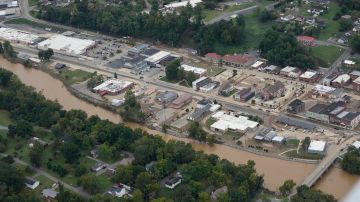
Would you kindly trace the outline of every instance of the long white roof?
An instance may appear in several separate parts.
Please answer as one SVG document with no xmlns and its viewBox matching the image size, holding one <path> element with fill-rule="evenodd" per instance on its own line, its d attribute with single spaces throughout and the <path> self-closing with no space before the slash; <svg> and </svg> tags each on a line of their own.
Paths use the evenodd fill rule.
<svg viewBox="0 0 360 202">
<path fill-rule="evenodd" d="M 1 27 L 0 30 L 0 38 L 2 38 L 6 40 L 13 41 L 15 40 L 26 43 L 33 43 L 37 38 L 38 40 L 39 36 L 31 33 L 14 29 L 10 28 Z"/>
<path fill-rule="evenodd" d="M 307 71 L 300 75 L 300 78 L 305 78 L 309 79 L 313 77 L 318 73 L 314 71 Z"/>
<path fill-rule="evenodd" d="M 318 92 L 323 93 L 330 93 L 336 90 L 336 88 L 331 87 L 323 85 L 318 85 L 320 84 L 316 85 L 314 89 Z"/>
<path fill-rule="evenodd" d="M 167 58 L 170 54 L 170 53 L 165 51 L 161 51 L 151 56 L 146 59 L 144 59 L 148 62 L 155 63 L 165 58 L 166 56 Z"/>
<path fill-rule="evenodd" d="M 77 54 L 79 55 L 85 52 L 90 47 L 95 45 L 95 41 L 87 39 L 82 39 L 60 35 L 54 35 L 48 39 L 39 43 L 38 46 L 40 48 L 50 48 L 54 50 L 55 51 L 63 51 L 67 53 L 73 54 Z"/>
<path fill-rule="evenodd" d="M 202 2 L 202 0 L 189 0 L 187 1 L 175 2 L 165 5 L 165 8 L 172 8 L 185 7 L 188 3 L 193 7 L 195 7 L 197 4 Z"/>
<path fill-rule="evenodd" d="M 335 80 L 332 81 L 334 82 L 341 83 L 346 82 L 350 80 L 350 75 L 346 74 L 341 74 L 343 75 L 339 75 Z"/>
<path fill-rule="evenodd" d="M 206 71 L 205 69 L 192 66 L 184 64 L 181 65 L 181 67 L 185 70 L 183 71 L 192 72 L 196 74 L 202 74 L 206 72 Z"/>
<path fill-rule="evenodd" d="M 360 148 L 360 141 L 356 141 L 351 145 L 358 149 Z"/>
</svg>

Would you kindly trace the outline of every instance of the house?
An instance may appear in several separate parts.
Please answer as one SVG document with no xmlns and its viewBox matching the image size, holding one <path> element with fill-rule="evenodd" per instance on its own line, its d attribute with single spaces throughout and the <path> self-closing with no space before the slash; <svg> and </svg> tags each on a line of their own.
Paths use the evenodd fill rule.
<svg viewBox="0 0 360 202">
<path fill-rule="evenodd" d="M 178 109 L 188 104 L 192 101 L 192 95 L 188 94 L 183 94 L 181 95 L 173 101 L 171 107 L 177 109 Z"/>
<path fill-rule="evenodd" d="M 58 70 L 62 69 L 66 67 L 66 65 L 62 63 L 56 63 L 54 67 L 54 68 Z"/>
<path fill-rule="evenodd" d="M 318 82 L 321 78 L 321 74 L 317 73 L 319 72 L 313 71 L 307 71 L 305 72 L 299 76 L 299 80 L 302 81 L 312 83 L 314 83 Z"/>
<path fill-rule="evenodd" d="M 349 74 L 342 74 L 340 75 L 335 79 L 331 82 L 331 85 L 337 88 L 340 88 L 345 86 L 349 84 L 351 80 L 351 78 Z"/>
<path fill-rule="evenodd" d="M 212 82 L 212 79 L 208 77 L 200 77 L 200 78 L 192 82 L 192 86 L 194 90 L 199 90 L 200 88 L 201 87 L 206 85 Z"/>
<path fill-rule="evenodd" d="M 354 67 L 356 64 L 357 63 L 351 60 L 344 60 L 343 63 L 344 66 L 350 68 Z"/>
<path fill-rule="evenodd" d="M 201 108 L 197 108 L 188 118 L 188 120 L 197 122 L 201 120 L 210 110 L 211 106 L 210 104 L 206 105 L 205 107 Z"/>
<path fill-rule="evenodd" d="M 305 103 L 299 99 L 296 99 L 294 100 L 288 105 L 287 110 L 288 112 L 293 113 L 295 114 L 300 112 L 304 110 L 305 108 Z"/>
<path fill-rule="evenodd" d="M 151 172 L 156 162 L 154 161 L 152 161 L 150 162 L 145 165 L 145 169 L 147 172 Z"/>
<path fill-rule="evenodd" d="M 311 141 L 308 148 L 307 152 L 310 153 L 319 154 L 323 154 L 325 151 L 326 147 L 326 143 L 325 141 L 321 141 L 311 140 Z"/>
<path fill-rule="evenodd" d="M 49 201 L 51 201 L 55 199 L 56 199 L 56 197 L 58 193 L 59 192 L 54 191 L 53 189 L 45 188 L 47 189 L 43 189 L 42 192 L 41 191 L 43 197 Z"/>
<path fill-rule="evenodd" d="M 342 88 L 336 88 L 335 90 L 331 92 L 328 96 L 328 98 L 333 99 L 337 99 L 343 97 L 344 89 Z"/>
<path fill-rule="evenodd" d="M 177 186 L 182 182 L 182 177 L 180 176 L 176 176 L 174 177 L 170 177 L 165 183 L 165 187 L 170 188 L 168 189 L 173 189 Z"/>
<path fill-rule="evenodd" d="M 345 15 L 341 16 L 341 18 L 347 20 L 351 20 L 351 15 Z"/>
<path fill-rule="evenodd" d="M 286 90 L 284 85 L 283 83 L 279 81 L 275 81 L 274 84 L 270 84 L 264 87 L 258 94 L 261 98 L 262 99 L 266 101 L 269 100 L 282 96 L 282 95 L 285 91 Z"/>
<path fill-rule="evenodd" d="M 231 83 L 227 83 L 220 88 L 218 93 L 220 94 L 218 95 L 227 96 L 228 96 L 233 92 L 234 88 L 232 84 Z"/>
<path fill-rule="evenodd" d="M 360 32 L 360 25 L 359 24 L 355 26 L 352 30 L 354 32 L 358 32 L 356 33 Z"/>
<path fill-rule="evenodd" d="M 314 46 L 315 44 L 316 39 L 314 37 L 306 36 L 297 36 L 297 41 L 306 46 Z"/>
<path fill-rule="evenodd" d="M 349 129 L 353 129 L 357 127 L 360 121 L 360 112 L 352 112 L 344 111 L 342 112 L 336 116 L 337 122 L 338 124 L 343 126 Z"/>
<path fill-rule="evenodd" d="M 167 104 L 172 102 L 176 99 L 178 98 L 178 94 L 172 91 L 166 91 L 164 92 L 163 92 L 158 95 L 157 95 L 155 99 L 159 102 L 163 104 Z"/>
<path fill-rule="evenodd" d="M 133 188 L 131 188 L 131 187 L 121 183 L 118 184 L 113 186 L 106 192 L 109 194 L 115 197 L 121 198 L 124 197 L 128 197 L 130 198 L 134 196 L 132 196 Z"/>
<path fill-rule="evenodd" d="M 223 56 L 222 61 L 224 65 L 232 66 L 235 67 L 239 68 L 240 67 L 245 67 L 249 66 L 254 63 L 254 62 L 256 59 L 256 57 L 252 55 L 248 54 L 241 54 L 239 55 L 227 55 Z"/>
<path fill-rule="evenodd" d="M 41 147 L 46 148 L 49 144 L 49 143 L 37 137 L 33 137 L 29 139 L 29 147 L 31 147 L 31 149 L 34 145 L 35 144 L 39 144 Z"/>
<path fill-rule="evenodd" d="M 97 162 L 91 169 L 91 171 L 95 172 L 99 172 L 101 170 L 106 168 L 106 165 L 105 164 L 101 162 Z"/>
<path fill-rule="evenodd" d="M 220 64 L 221 62 L 222 56 L 216 53 L 207 53 L 205 56 L 206 59 L 211 62 L 216 64 Z"/>
<path fill-rule="evenodd" d="M 111 177 L 115 175 L 116 173 L 116 169 L 114 168 L 110 168 L 110 167 L 106 169 L 105 174 L 109 177 Z"/>
<path fill-rule="evenodd" d="M 26 177 L 25 179 L 25 183 L 26 187 L 27 187 L 33 190 L 37 188 L 40 184 L 40 183 L 39 181 L 29 177 Z"/>
<path fill-rule="evenodd" d="M 96 147 L 94 148 L 90 151 L 90 153 L 93 158 L 97 158 L 98 156 L 98 148 Z"/>
<path fill-rule="evenodd" d="M 286 66 L 286 67 L 280 70 L 280 75 L 281 75 L 289 77 L 296 78 L 300 76 L 301 72 L 298 68 L 289 66 Z"/>
<path fill-rule="evenodd" d="M 221 187 L 213 191 L 212 190 L 211 196 L 211 200 L 213 201 L 217 201 L 217 198 L 221 195 L 219 194 L 227 193 L 228 191 L 228 190 L 227 186 L 222 186 L 224 187 Z"/>
<path fill-rule="evenodd" d="M 358 92 L 360 92 L 360 77 L 359 77 L 353 81 L 352 84 L 352 89 Z"/>
</svg>

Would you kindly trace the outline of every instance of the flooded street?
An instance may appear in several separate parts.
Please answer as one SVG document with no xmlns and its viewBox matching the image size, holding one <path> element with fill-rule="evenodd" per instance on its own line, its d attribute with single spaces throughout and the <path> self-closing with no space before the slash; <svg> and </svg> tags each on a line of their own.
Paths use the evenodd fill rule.
<svg viewBox="0 0 360 202">
<path fill-rule="evenodd" d="M 157 134 L 162 136 L 164 140 L 176 139 L 191 143 L 196 150 L 201 150 L 209 154 L 217 154 L 220 158 L 224 158 L 235 163 L 245 163 L 249 160 L 255 161 L 257 172 L 264 175 L 265 183 L 265 187 L 274 191 L 287 179 L 292 179 L 299 184 L 317 165 L 287 161 L 258 155 L 238 150 L 224 145 L 216 145 L 212 147 L 205 144 L 201 144 L 192 140 L 179 138 L 162 134 L 157 131 L 150 130 L 138 124 L 128 123 L 127 126 L 134 128 L 142 128 L 152 134 Z M 27 85 L 34 87 L 37 91 L 41 91 L 45 97 L 52 100 L 56 100 L 66 109 L 79 109 L 85 111 L 89 115 L 97 115 L 103 119 L 108 119 L 116 123 L 118 123 L 122 121 L 120 116 L 114 113 L 81 100 L 69 93 L 60 81 L 53 78 L 48 74 L 36 69 L 25 68 L 22 64 L 13 64 L 0 57 L 1 67 L 10 71 L 17 75 L 21 81 Z M 343 197 L 359 177 L 350 175 L 337 168 L 332 168 L 321 180 L 315 187 L 329 193 L 333 194 L 338 198 Z"/>
</svg>

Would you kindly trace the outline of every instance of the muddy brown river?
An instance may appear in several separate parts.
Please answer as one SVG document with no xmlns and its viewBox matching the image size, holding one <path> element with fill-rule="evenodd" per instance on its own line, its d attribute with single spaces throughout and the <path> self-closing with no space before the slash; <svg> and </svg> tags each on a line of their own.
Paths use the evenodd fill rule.
<svg viewBox="0 0 360 202">
<path fill-rule="evenodd" d="M 126 125 L 132 128 L 142 128 L 152 134 L 161 135 L 165 141 L 170 139 L 181 140 L 192 144 L 194 149 L 203 151 L 209 154 L 215 154 L 219 156 L 235 163 L 245 163 L 249 160 L 255 161 L 258 173 L 263 174 L 265 181 L 265 187 L 275 192 L 279 186 L 287 179 L 292 179 L 299 184 L 317 165 L 288 161 L 257 155 L 239 150 L 223 145 L 216 145 L 211 147 L 205 144 L 201 144 L 195 141 L 187 139 L 179 138 L 163 134 L 157 131 L 150 130 L 140 125 L 131 123 L 126 123 Z M 67 91 L 62 82 L 39 70 L 35 69 L 27 68 L 20 64 L 13 64 L 0 57 L 0 66 L 16 74 L 21 81 L 27 85 L 34 87 L 37 91 L 41 92 L 47 99 L 56 100 L 66 109 L 79 109 L 85 111 L 89 115 L 97 115 L 103 119 L 108 119 L 116 123 L 118 123 L 122 121 L 120 116 L 112 112 L 79 99 Z M 334 195 L 338 198 L 342 198 L 351 188 L 360 177 L 351 175 L 337 168 L 332 168 L 314 187 Z"/>
</svg>

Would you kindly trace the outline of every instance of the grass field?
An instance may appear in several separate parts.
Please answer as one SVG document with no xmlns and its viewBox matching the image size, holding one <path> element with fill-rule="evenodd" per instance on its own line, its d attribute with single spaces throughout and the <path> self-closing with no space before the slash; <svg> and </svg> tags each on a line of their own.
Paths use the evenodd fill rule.
<svg viewBox="0 0 360 202">
<path fill-rule="evenodd" d="M 216 10 L 209 10 L 207 9 L 203 10 L 203 14 L 204 16 L 203 20 L 206 22 L 207 22 L 216 17 L 222 14 L 223 13 L 232 12 L 243 9 L 248 8 L 254 5 L 254 3 L 245 3 L 243 4 L 230 6 L 222 11 Z"/>
<path fill-rule="evenodd" d="M 91 77 L 92 73 L 91 73 L 81 70 L 75 69 L 77 70 L 65 69 L 60 71 L 59 70 L 59 74 L 67 83 L 72 84 L 85 81 Z"/>
<path fill-rule="evenodd" d="M 27 25 L 32 27 L 44 29 L 46 28 L 50 28 L 54 31 L 58 32 L 62 32 L 66 31 L 66 29 L 58 28 L 60 27 L 51 26 L 36 22 L 23 18 L 15 18 L 17 19 L 12 19 L 4 22 L 4 24 L 14 24 Z"/>
<path fill-rule="evenodd" d="M 325 156 L 320 154 L 315 154 L 304 152 L 297 153 L 296 149 L 291 151 L 285 153 L 285 155 L 289 157 L 296 158 L 306 159 L 315 160 L 320 160 Z"/>
<path fill-rule="evenodd" d="M 36 6 L 39 1 L 40 0 L 30 0 L 28 1 L 29 5 L 30 6 Z"/>
<path fill-rule="evenodd" d="M 10 114 L 8 111 L 4 110 L 0 110 L 0 125 L 7 126 L 11 123 Z"/>
<path fill-rule="evenodd" d="M 344 49 L 334 46 L 315 46 L 310 48 L 310 51 L 312 55 L 321 61 L 321 63 L 325 63 L 322 65 L 328 65 L 325 67 L 329 67 L 344 51 Z"/>
</svg>

